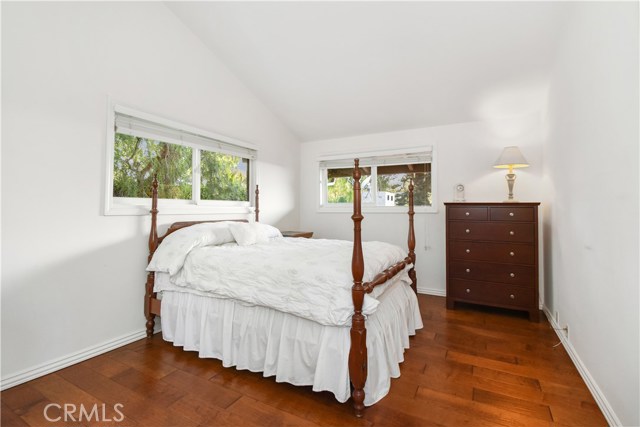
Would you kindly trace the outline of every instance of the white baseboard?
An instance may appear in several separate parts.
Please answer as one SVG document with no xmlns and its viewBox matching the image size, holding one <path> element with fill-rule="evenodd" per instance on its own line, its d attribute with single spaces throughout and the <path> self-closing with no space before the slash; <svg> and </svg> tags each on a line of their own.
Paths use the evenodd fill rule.
<svg viewBox="0 0 640 427">
<path fill-rule="evenodd" d="M 417 290 L 419 294 L 423 294 L 446 297 L 446 290 L 440 289 L 426 288 L 418 287 Z"/>
<path fill-rule="evenodd" d="M 17 373 L 10 374 L 0 380 L 0 390 L 4 390 L 57 371 L 70 366 L 138 340 L 146 337 L 146 330 L 140 330 L 135 332 L 121 336 L 103 343 L 92 346 L 85 349 L 44 363 L 24 370 Z M 160 331 L 159 322 L 157 322 L 155 332 Z"/>
<path fill-rule="evenodd" d="M 587 368 L 581 360 L 571 343 L 560 330 L 561 328 L 556 322 L 548 307 L 544 306 L 543 310 L 546 316 L 573 362 L 599 407 L 610 426 L 622 426 L 622 424 L 600 388 L 589 372 Z"/>
</svg>

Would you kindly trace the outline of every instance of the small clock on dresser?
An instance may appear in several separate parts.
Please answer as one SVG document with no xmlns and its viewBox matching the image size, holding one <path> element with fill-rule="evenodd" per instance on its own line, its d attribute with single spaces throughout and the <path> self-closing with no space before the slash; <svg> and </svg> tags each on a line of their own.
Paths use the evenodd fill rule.
<svg viewBox="0 0 640 427">
<path fill-rule="evenodd" d="M 463 184 L 457 184 L 455 187 L 455 196 L 454 201 L 457 202 L 465 202 L 465 188 Z"/>
<path fill-rule="evenodd" d="M 446 254 L 447 308 L 452 309 L 457 301 L 528 311 L 530 321 L 539 321 L 538 294 L 538 202 L 532 203 L 446 203 Z"/>
</svg>

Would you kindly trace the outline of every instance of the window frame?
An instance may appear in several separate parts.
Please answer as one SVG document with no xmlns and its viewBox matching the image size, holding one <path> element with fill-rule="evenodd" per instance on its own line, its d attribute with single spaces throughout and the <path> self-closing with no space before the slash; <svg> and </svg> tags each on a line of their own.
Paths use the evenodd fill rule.
<svg viewBox="0 0 640 427">
<path fill-rule="evenodd" d="M 258 160 L 257 162 L 258 148 L 252 144 L 222 135 L 206 131 L 168 119 L 134 109 L 110 100 L 108 105 L 106 143 L 106 168 L 105 179 L 104 216 L 121 215 L 128 215 L 133 216 L 148 215 L 151 205 L 151 198 L 113 197 L 114 174 L 115 128 L 116 113 L 127 115 L 169 128 L 190 133 L 245 149 L 252 150 L 256 153 L 253 159 L 236 154 L 240 157 L 247 158 L 249 165 L 248 201 L 200 200 L 200 150 L 227 153 L 211 145 L 204 143 L 184 142 L 170 138 L 162 138 L 161 142 L 192 147 L 192 196 L 191 200 L 167 199 L 158 199 L 158 212 L 165 215 L 172 214 L 178 215 L 199 214 L 249 214 L 253 212 L 255 203 L 255 187 L 257 182 Z"/>
<path fill-rule="evenodd" d="M 337 162 L 352 161 L 356 158 L 364 159 L 372 157 L 396 157 L 407 153 L 416 154 L 426 154 L 431 156 L 431 194 L 432 204 L 428 206 L 414 206 L 415 213 L 437 213 L 437 167 L 435 146 L 431 146 L 409 147 L 400 149 L 368 152 L 335 154 L 322 156 L 317 159 L 317 169 L 319 173 L 319 182 L 316 198 L 319 202 L 317 212 L 322 213 L 351 213 L 353 209 L 353 203 L 327 203 L 327 192 L 328 172 L 329 167 L 322 167 L 323 162 L 339 161 Z M 373 194 L 373 203 L 362 203 L 362 213 L 398 213 L 407 214 L 408 206 L 377 206 L 376 201 L 378 192 L 377 173 L 373 171 L 376 166 L 372 166 L 372 173 L 371 186 Z M 361 166 L 370 166 L 361 160 Z M 398 163 L 399 164 L 408 164 L 412 162 Z"/>
</svg>

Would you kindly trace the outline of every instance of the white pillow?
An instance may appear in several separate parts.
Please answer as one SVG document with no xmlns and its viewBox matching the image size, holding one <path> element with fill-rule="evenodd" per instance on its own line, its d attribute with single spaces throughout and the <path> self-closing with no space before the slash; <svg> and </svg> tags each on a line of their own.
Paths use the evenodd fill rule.
<svg viewBox="0 0 640 427">
<path fill-rule="evenodd" d="M 233 237 L 239 246 L 246 246 L 261 243 L 268 242 L 269 238 L 265 230 L 260 223 L 229 223 L 229 229 Z"/>
<path fill-rule="evenodd" d="M 174 275 L 181 269 L 188 254 L 193 248 L 211 245 L 219 245 L 224 243 L 233 242 L 234 239 L 229 229 L 229 222 L 218 222 L 216 223 L 205 223 L 197 224 L 177 230 L 165 238 L 156 250 L 146 270 L 164 272 Z"/>
<path fill-rule="evenodd" d="M 269 240 L 276 238 L 283 237 L 281 231 L 277 228 L 267 224 L 261 223 L 255 223 L 265 233 Z"/>
</svg>

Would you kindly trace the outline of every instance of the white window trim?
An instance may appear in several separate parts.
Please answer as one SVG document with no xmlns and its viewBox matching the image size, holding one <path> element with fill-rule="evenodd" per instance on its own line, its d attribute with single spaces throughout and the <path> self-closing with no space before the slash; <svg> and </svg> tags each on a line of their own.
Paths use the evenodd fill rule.
<svg viewBox="0 0 640 427">
<path fill-rule="evenodd" d="M 151 198 L 131 198 L 113 197 L 113 181 L 115 130 L 115 120 L 116 112 L 129 115 L 157 123 L 165 126 L 190 132 L 248 149 L 259 151 L 255 145 L 226 136 L 206 131 L 187 125 L 127 107 L 109 98 L 108 103 L 106 134 L 106 159 L 104 209 L 104 215 L 109 216 L 125 215 L 130 216 L 137 216 L 148 215 L 151 208 Z M 249 159 L 249 201 L 223 201 L 199 200 L 197 204 L 192 200 L 158 199 L 158 209 L 160 215 L 236 214 L 249 215 L 254 212 L 255 196 L 255 187 L 257 182 L 258 168 L 258 161 Z M 193 168 L 200 166 L 199 150 L 194 150 Z M 200 191 L 200 183 L 195 181 L 192 185 L 192 192 Z M 191 144 L 181 144 L 191 146 L 195 148 L 212 149 L 205 145 Z"/>
<path fill-rule="evenodd" d="M 326 197 L 324 186 L 328 178 L 327 177 L 326 169 L 320 167 L 322 161 L 341 160 L 382 156 L 389 156 L 430 151 L 431 155 L 431 172 L 432 206 L 414 206 L 415 213 L 438 213 L 437 193 L 437 157 L 435 144 L 428 146 L 419 146 L 407 147 L 399 149 L 365 152 L 355 153 L 351 152 L 345 153 L 327 154 L 317 159 L 317 169 L 319 172 L 319 184 L 316 191 L 316 198 L 319 202 L 317 209 L 317 213 L 353 213 L 353 203 L 337 203 L 329 205 L 325 203 Z M 400 213 L 405 215 L 408 211 L 408 207 L 402 206 L 377 206 L 373 204 L 366 203 L 362 203 L 362 213 L 387 214 L 395 214 Z M 373 181 L 371 184 L 373 188 L 374 194 L 377 193 L 377 182 Z"/>
</svg>

